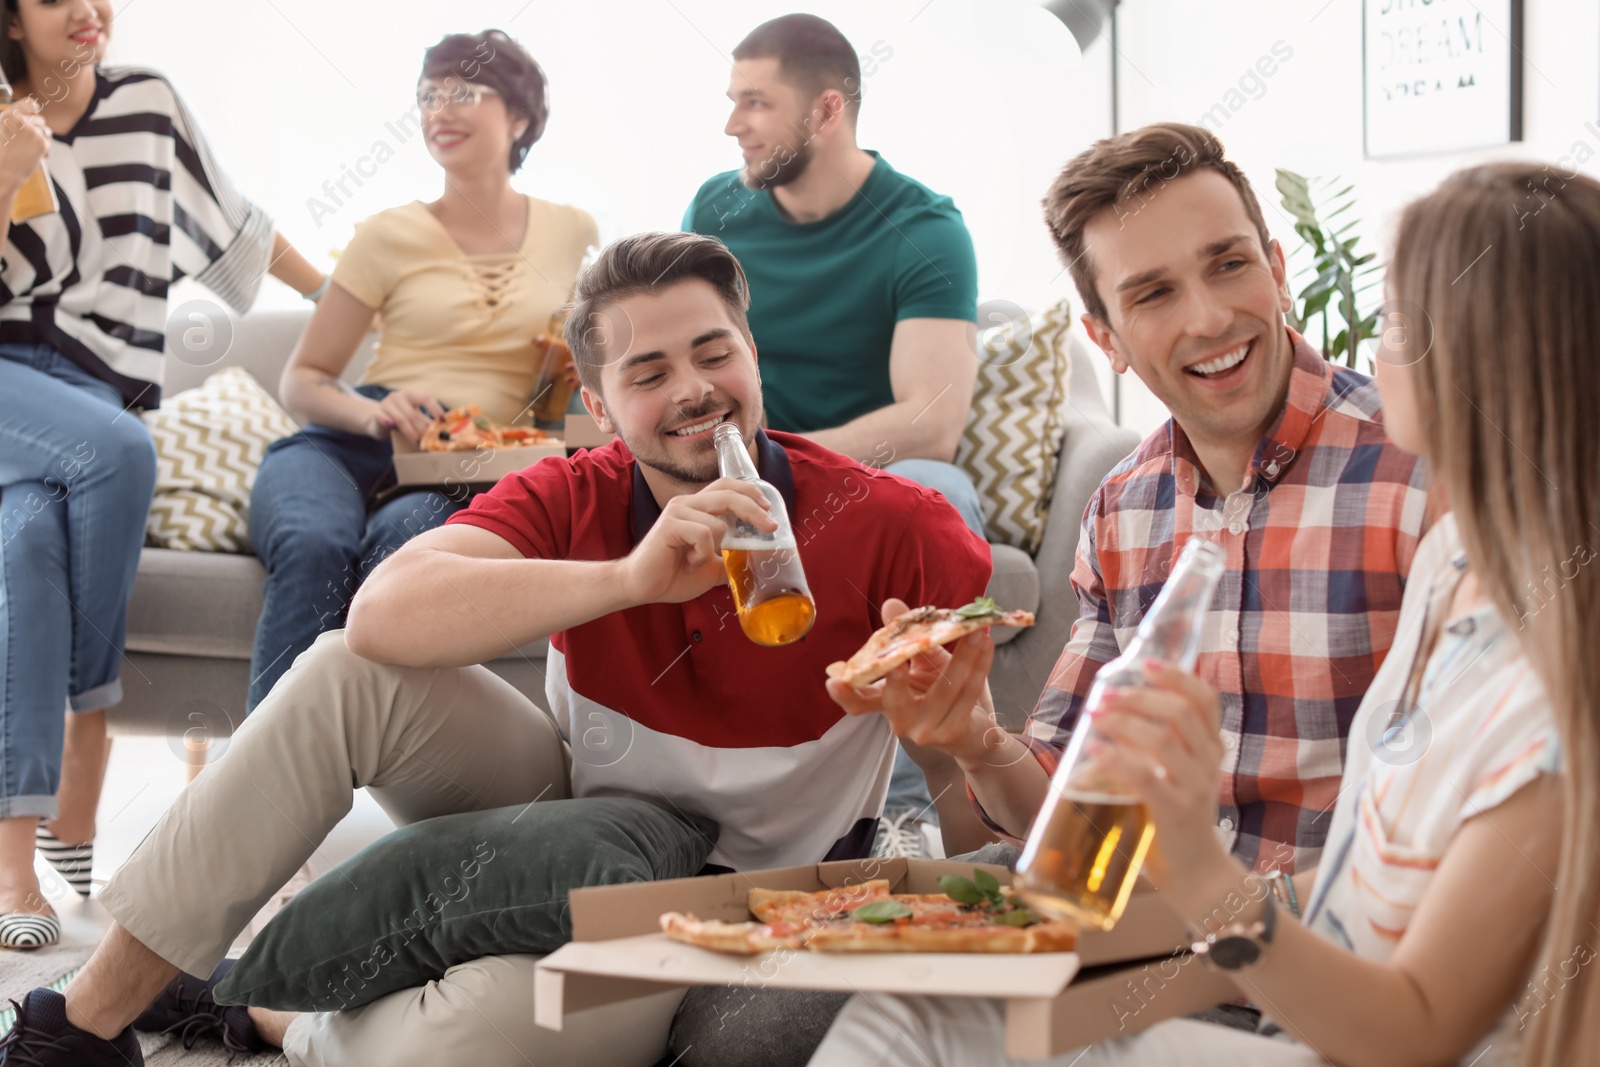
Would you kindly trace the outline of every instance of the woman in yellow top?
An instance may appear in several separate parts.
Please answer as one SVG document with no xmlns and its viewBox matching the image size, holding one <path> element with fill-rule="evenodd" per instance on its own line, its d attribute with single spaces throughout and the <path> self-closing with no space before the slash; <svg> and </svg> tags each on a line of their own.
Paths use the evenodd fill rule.
<svg viewBox="0 0 1600 1067">
<path fill-rule="evenodd" d="M 489 418 L 508 424 L 526 417 L 541 364 L 535 340 L 571 292 L 578 268 L 598 239 L 594 221 L 581 210 L 528 197 L 513 190 L 510 180 L 544 130 L 548 111 L 544 72 L 520 45 L 499 31 L 448 36 L 426 52 L 418 92 L 421 126 L 429 152 L 446 172 L 441 198 L 388 209 L 363 222 L 340 259 L 279 385 L 284 404 L 308 427 L 270 446 L 254 487 L 250 519 L 252 540 L 269 577 L 255 642 L 248 705 L 252 709 L 318 634 L 341 625 L 353 591 L 372 568 L 405 540 L 440 524 L 466 502 L 432 490 L 409 493 L 377 503 L 376 496 L 393 485 L 391 431 L 417 441 L 434 415 L 454 406 L 477 404 Z M 376 312 L 380 312 L 380 341 L 361 385 L 351 388 L 341 378 Z"/>
</svg>

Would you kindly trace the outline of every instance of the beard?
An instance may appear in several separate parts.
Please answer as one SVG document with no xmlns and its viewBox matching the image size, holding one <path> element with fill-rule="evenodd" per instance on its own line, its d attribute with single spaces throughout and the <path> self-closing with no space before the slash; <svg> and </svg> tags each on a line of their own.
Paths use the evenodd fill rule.
<svg viewBox="0 0 1600 1067">
<path fill-rule="evenodd" d="M 627 447 L 639 462 L 683 484 L 704 486 L 720 477 L 720 467 L 715 447 L 710 436 L 706 437 L 691 456 L 674 456 L 660 440 L 661 428 L 637 440 L 619 431 L 619 435 Z M 726 420 L 740 426 L 742 436 L 746 436 L 741 418 L 742 406 L 730 398 L 713 397 L 695 409 L 679 409 L 674 420 L 687 425 L 719 411 L 729 411 Z M 756 413 L 756 425 L 761 419 L 759 409 Z"/>
<path fill-rule="evenodd" d="M 779 147 L 772 155 L 757 165 L 748 165 L 741 171 L 740 178 L 745 187 L 755 190 L 769 190 L 792 183 L 801 177 L 806 170 L 812 158 L 810 141 L 804 141 L 795 148 Z"/>
</svg>

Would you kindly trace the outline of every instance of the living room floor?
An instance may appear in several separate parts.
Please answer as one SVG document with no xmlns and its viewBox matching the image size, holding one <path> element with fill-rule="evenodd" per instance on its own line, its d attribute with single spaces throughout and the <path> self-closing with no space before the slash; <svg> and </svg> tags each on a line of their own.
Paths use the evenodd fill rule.
<svg viewBox="0 0 1600 1067">
<path fill-rule="evenodd" d="M 93 876 L 97 886 L 108 880 L 125 861 L 183 790 L 186 780 L 181 738 L 139 737 L 116 737 L 100 805 Z M 364 790 L 357 792 L 351 811 L 330 835 L 309 864 L 315 874 L 322 873 L 393 829 L 393 823 Z"/>
</svg>

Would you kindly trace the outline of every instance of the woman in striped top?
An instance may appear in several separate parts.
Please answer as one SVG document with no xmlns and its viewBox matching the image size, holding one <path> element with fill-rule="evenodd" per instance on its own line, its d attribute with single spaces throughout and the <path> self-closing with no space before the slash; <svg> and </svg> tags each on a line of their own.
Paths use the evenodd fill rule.
<svg viewBox="0 0 1600 1067">
<path fill-rule="evenodd" d="M 1112 739 L 1106 759 L 1149 806 L 1157 830 L 1148 871 L 1169 902 L 1190 921 L 1197 942 L 1222 933 L 1231 943 L 1204 946 L 1264 1015 L 1257 1033 L 1182 1018 L 1047 1061 L 1052 1067 L 1166 1063 L 1292 1067 L 1439 1064 L 1539 1067 L 1595 1062 L 1600 1036 L 1600 666 L 1592 629 L 1600 613 L 1600 573 L 1592 565 L 1600 536 L 1600 360 L 1600 181 L 1522 162 L 1462 170 L 1403 213 L 1387 280 L 1385 331 L 1376 369 L 1388 432 L 1399 447 L 1427 458 L 1449 512 L 1419 546 L 1394 643 L 1350 728 L 1346 766 L 1320 868 L 1289 880 L 1243 869 L 1223 850 L 1212 825 L 1223 755 L 1216 693 L 1194 676 L 1156 668 L 1153 689 L 1124 691 L 1096 722 Z M 868 996 L 848 1005 L 812 1062 L 825 1065 L 1007 1064 L 996 1001 Z"/>
<path fill-rule="evenodd" d="M 24 102 L 7 114 L 0 152 L 0 210 L 10 219 L 19 188 L 45 158 L 59 210 L 11 224 L 0 257 L 0 764 L 0 946 L 27 947 L 55 941 L 59 927 L 33 873 L 34 836 L 79 892 L 88 894 L 89 850 L 107 749 L 103 709 L 118 702 L 127 609 L 155 478 L 154 447 L 137 414 L 160 403 L 168 289 L 179 278 L 191 275 L 240 311 L 249 306 L 267 270 L 304 292 L 315 290 L 322 276 L 276 236 L 270 218 L 242 196 L 219 170 L 192 116 L 164 77 L 149 70 L 101 67 L 113 20 L 112 0 L 5 0 L 5 42 L 0 65 Z"/>
</svg>

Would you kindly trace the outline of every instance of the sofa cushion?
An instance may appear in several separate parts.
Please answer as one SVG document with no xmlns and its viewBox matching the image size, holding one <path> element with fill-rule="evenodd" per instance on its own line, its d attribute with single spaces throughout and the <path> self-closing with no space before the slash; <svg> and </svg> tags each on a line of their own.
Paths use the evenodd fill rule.
<svg viewBox="0 0 1600 1067">
<path fill-rule="evenodd" d="M 991 543 L 993 570 L 986 594 L 1007 610 L 1037 612 L 1040 600 L 1040 584 L 1039 575 L 1033 560 L 1026 552 L 1010 546 Z M 1023 631 L 1010 627 L 999 627 L 991 631 L 996 644 L 1003 645 L 1015 639 Z"/>
<path fill-rule="evenodd" d="M 717 836 L 717 827 L 632 797 L 593 797 L 577 800 L 555 800 L 428 819 L 393 832 L 315 880 L 271 920 L 215 992 L 217 1001 L 288 1011 L 325 1011 L 355 1008 L 390 993 L 440 978 L 450 966 L 489 955 L 551 952 L 571 939 L 568 892 L 579 887 L 691 877 L 702 868 Z"/>
<path fill-rule="evenodd" d="M 253 556 L 224 553 L 192 552 L 147 547 L 143 550 L 130 603 L 127 646 L 132 651 L 249 660 L 261 606 L 265 570 Z"/>
<path fill-rule="evenodd" d="M 157 483 L 147 523 L 147 542 L 160 548 L 237 553 L 250 551 L 247 516 L 251 489 L 268 444 L 294 433 L 297 426 L 247 371 L 233 366 L 211 376 L 202 385 L 170 397 L 161 408 L 144 413 L 143 419 L 155 442 L 157 458 Z"/>
<path fill-rule="evenodd" d="M 1034 555 L 1042 541 L 1064 428 L 1062 409 L 1068 381 L 1071 306 L 1065 300 L 1039 313 L 995 328 L 982 335 L 979 348 L 980 365 L 967 424 L 958 446 L 956 460 L 973 481 L 983 505 L 989 539 Z"/>
</svg>

